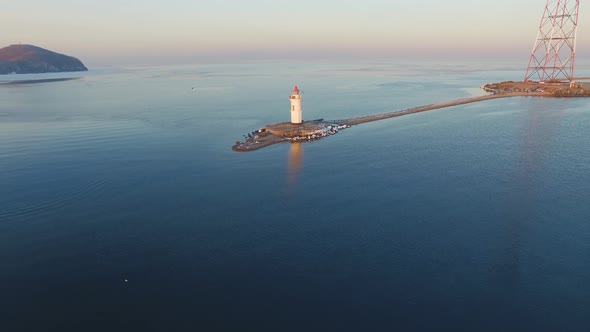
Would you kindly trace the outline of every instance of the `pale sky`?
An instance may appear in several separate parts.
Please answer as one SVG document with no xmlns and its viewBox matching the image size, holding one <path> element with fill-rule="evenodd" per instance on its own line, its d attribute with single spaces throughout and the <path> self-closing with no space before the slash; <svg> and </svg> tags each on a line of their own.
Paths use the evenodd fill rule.
<svg viewBox="0 0 590 332">
<path fill-rule="evenodd" d="M 498 57 L 529 57 L 546 0 L 459 0 L 453 1 L 431 0 L 257 0 L 83 0 L 0 0 L 0 47 L 18 43 L 32 44 L 78 57 L 84 61 L 94 63 L 129 62 L 136 58 L 145 62 L 172 59 L 179 61 L 204 58 L 229 59 L 274 59 L 350 57 L 420 57 L 429 58 L 457 56 L 493 58 Z M 586 25 L 590 12 L 582 3 L 578 41 L 578 55 L 590 57 L 590 23 Z"/>
</svg>

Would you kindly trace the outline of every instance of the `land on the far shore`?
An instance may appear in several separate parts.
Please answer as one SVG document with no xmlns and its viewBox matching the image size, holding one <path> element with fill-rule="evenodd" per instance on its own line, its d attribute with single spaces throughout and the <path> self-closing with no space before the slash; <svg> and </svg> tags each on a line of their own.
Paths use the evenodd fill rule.
<svg viewBox="0 0 590 332">
<path fill-rule="evenodd" d="M 536 96 L 559 97 L 586 97 L 590 96 L 590 83 L 575 83 L 571 84 L 558 81 L 550 81 L 542 83 L 530 81 L 519 82 L 509 81 L 504 82 L 488 84 L 482 86 L 482 89 L 493 94 L 518 93 L 522 93 L 525 95 Z"/>
<path fill-rule="evenodd" d="M 40 73 L 63 72 L 86 71 L 88 70 L 80 60 L 74 57 L 58 53 L 32 45 L 12 45 L 0 49 L 0 74 L 21 74 Z"/>
<path fill-rule="evenodd" d="M 338 132 L 339 129 L 344 129 L 354 125 L 439 109 L 466 104 L 496 99 L 514 97 L 590 97 L 590 83 L 565 84 L 560 82 L 541 83 L 528 81 L 524 82 L 516 82 L 509 81 L 505 82 L 488 84 L 481 87 L 485 91 L 491 93 L 487 95 L 416 107 L 404 110 L 380 114 L 340 120 L 324 121 L 323 119 L 297 125 L 286 123 L 271 125 L 255 131 L 248 135 L 245 142 L 237 141 L 232 150 L 240 152 L 254 151 L 281 142 L 313 140 L 322 138 Z M 333 128 L 337 128 L 335 132 Z"/>
</svg>

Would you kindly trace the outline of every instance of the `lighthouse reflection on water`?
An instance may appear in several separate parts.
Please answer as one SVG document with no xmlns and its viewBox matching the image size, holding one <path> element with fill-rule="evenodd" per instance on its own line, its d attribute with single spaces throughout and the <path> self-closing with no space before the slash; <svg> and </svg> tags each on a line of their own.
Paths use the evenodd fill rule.
<svg viewBox="0 0 590 332">
<path fill-rule="evenodd" d="M 296 183 L 299 177 L 302 165 L 303 153 L 303 142 L 292 142 L 290 145 L 288 167 L 288 186 Z"/>
</svg>

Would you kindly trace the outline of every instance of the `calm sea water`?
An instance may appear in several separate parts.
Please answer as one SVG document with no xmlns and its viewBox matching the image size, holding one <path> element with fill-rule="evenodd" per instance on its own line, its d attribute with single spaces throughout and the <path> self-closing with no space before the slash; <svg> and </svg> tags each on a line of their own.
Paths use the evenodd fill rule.
<svg viewBox="0 0 590 332">
<path fill-rule="evenodd" d="M 67 74 L 50 77 L 78 77 L 72 81 L 0 85 L 0 330 L 9 331 L 586 331 L 590 325 L 590 101 L 586 99 L 549 99 L 515 98 L 462 106 L 361 125 L 314 143 L 277 145 L 252 153 L 233 153 L 229 147 L 246 132 L 289 119 L 289 95 L 295 83 L 303 90 L 304 119 L 337 119 L 385 112 L 480 94 L 478 87 L 488 82 L 521 79 L 522 67 L 508 63 L 445 64 L 430 62 L 363 63 L 351 64 L 297 64 L 279 63 L 102 69 L 75 75 Z M 49 77 L 44 75 L 0 76 L 0 82 Z"/>
</svg>

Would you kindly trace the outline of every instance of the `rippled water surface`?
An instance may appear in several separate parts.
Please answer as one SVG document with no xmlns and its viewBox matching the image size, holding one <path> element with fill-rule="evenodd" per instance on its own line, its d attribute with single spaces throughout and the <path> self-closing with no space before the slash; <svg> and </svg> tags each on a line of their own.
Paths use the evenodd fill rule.
<svg viewBox="0 0 590 332">
<path fill-rule="evenodd" d="M 245 133 L 271 123 L 286 121 L 289 115 L 288 95 L 296 83 L 303 89 L 304 119 L 337 119 L 385 112 L 480 94 L 478 87 L 488 82 L 521 79 L 521 67 L 503 64 L 401 63 L 345 64 L 245 64 L 96 70 L 78 75 L 0 76 L 0 331 L 236 331 L 431 331 L 584 331 L 590 326 L 590 115 L 590 100 L 514 98 L 461 106 L 360 125 L 320 141 L 302 144 L 281 144 L 251 153 L 234 153 L 229 147 Z"/>
</svg>

